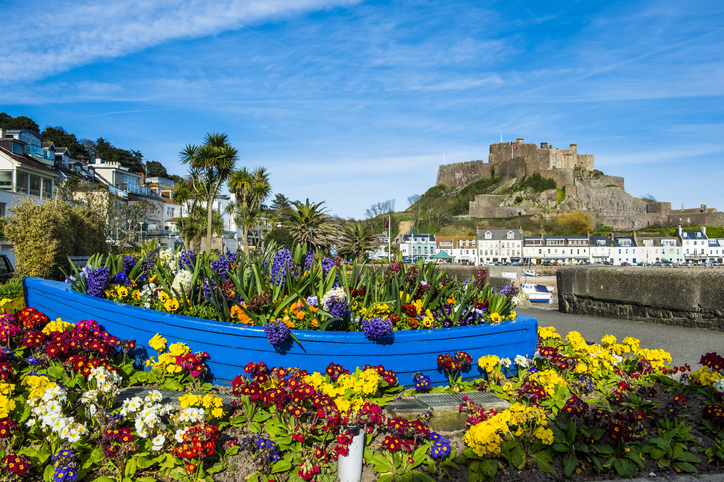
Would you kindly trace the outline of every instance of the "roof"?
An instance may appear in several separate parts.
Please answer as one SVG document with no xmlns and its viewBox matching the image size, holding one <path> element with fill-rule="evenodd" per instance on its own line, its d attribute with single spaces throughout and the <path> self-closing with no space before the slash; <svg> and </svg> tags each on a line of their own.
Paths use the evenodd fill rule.
<svg viewBox="0 0 724 482">
<path fill-rule="evenodd" d="M 709 247 L 717 247 L 722 246 L 717 238 L 709 238 Z"/>
<path fill-rule="evenodd" d="M 518 229 L 494 228 L 477 228 L 477 235 L 478 239 L 485 239 L 485 234 L 489 232 L 492 236 L 492 240 L 505 240 L 509 239 L 522 240 L 523 238 L 523 234 L 522 230 Z M 508 238 L 508 233 L 513 232 L 513 238 Z"/>
<path fill-rule="evenodd" d="M 614 237 L 614 246 L 619 247 L 636 247 L 638 246 L 636 240 L 633 236 L 625 236 L 621 237 Z M 626 245 L 622 245 L 621 242 L 625 240 L 629 240 L 630 244 Z"/>
<path fill-rule="evenodd" d="M 706 235 L 699 230 L 695 231 L 691 230 L 682 230 L 681 234 L 681 238 L 687 240 L 699 240 L 708 239 Z"/>
<path fill-rule="evenodd" d="M 434 258 L 443 259 L 451 259 L 451 256 L 444 251 L 439 251 L 434 257 Z"/>
<path fill-rule="evenodd" d="M 606 246 L 610 247 L 614 246 L 614 242 L 607 236 L 590 236 L 589 246 Z M 599 241 L 603 241 L 606 243 L 604 244 L 599 244 Z"/>
<path fill-rule="evenodd" d="M 424 240 L 422 239 L 428 240 L 434 242 L 436 238 L 435 235 L 427 234 L 416 234 L 415 237 L 418 240 Z M 412 235 L 407 235 L 407 234 L 402 236 L 402 241 L 405 242 L 409 241 L 412 239 Z"/>
<path fill-rule="evenodd" d="M 25 166 L 50 173 L 56 176 L 58 175 L 56 170 L 52 169 L 28 156 L 23 155 L 19 155 L 12 152 L 1 146 L 0 147 L 0 152 L 4 153 L 13 160 Z"/>
</svg>

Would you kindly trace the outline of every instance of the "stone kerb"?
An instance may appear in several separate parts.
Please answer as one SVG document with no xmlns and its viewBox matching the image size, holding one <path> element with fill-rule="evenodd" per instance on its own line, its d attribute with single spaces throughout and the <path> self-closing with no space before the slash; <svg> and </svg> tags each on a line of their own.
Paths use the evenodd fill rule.
<svg viewBox="0 0 724 482">
<path fill-rule="evenodd" d="M 570 267 L 557 270 L 557 280 L 560 311 L 565 312 L 703 328 L 724 331 L 724 271 L 712 270 L 634 267 L 628 268 L 597 267 Z"/>
</svg>

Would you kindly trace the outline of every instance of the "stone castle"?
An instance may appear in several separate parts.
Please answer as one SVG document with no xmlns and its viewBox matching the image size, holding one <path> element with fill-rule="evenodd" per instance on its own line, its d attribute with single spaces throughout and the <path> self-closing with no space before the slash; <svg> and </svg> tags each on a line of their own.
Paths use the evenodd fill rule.
<svg viewBox="0 0 724 482">
<path fill-rule="evenodd" d="M 469 203 L 469 216 L 476 218 L 504 218 L 527 215 L 555 215 L 565 212 L 582 210 L 592 215 L 595 223 L 611 226 L 617 230 L 641 229 L 650 226 L 696 226 L 705 225 L 724 226 L 724 214 L 705 205 L 692 209 L 672 210 L 670 202 L 660 202 L 634 197 L 625 191 L 624 178 L 606 175 L 594 169 L 594 156 L 590 154 L 579 154 L 575 143 L 567 149 L 556 149 L 544 142 L 539 145 L 524 142 L 520 137 L 517 141 L 491 144 L 488 162 L 480 160 L 439 166 L 436 184 L 451 187 L 461 187 L 483 178 L 499 177 L 505 180 L 504 187 L 511 187 L 525 178 L 537 173 L 546 178 L 555 180 L 560 191 L 551 190 L 538 193 L 521 191 L 510 194 L 481 194 Z"/>
</svg>

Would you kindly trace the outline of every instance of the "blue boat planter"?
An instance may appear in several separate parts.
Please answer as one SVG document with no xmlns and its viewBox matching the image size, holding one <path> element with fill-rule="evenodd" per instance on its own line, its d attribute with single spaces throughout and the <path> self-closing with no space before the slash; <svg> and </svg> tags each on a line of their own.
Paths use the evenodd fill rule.
<svg viewBox="0 0 724 482">
<path fill-rule="evenodd" d="M 123 339 L 136 340 L 138 349 L 153 356 L 157 353 L 146 344 L 156 333 L 160 333 L 171 343 L 184 342 L 195 352 L 204 351 L 212 356 L 207 362 L 215 384 L 229 385 L 249 361 L 263 362 L 270 366 L 299 367 L 307 370 L 324 373 L 329 363 L 334 362 L 350 370 L 367 365 L 381 365 L 396 372 L 400 384 L 413 386 L 413 374 L 418 371 L 428 375 L 433 383 L 438 385 L 448 382 L 445 374 L 437 371 L 437 355 L 457 351 L 465 351 L 473 357 L 473 366 L 463 377 L 467 380 L 482 377 L 476 361 L 479 357 L 492 354 L 512 359 L 517 355 L 532 357 L 536 350 L 537 332 L 537 319 L 520 315 L 516 320 L 493 324 L 464 327 L 421 330 L 396 331 L 377 342 L 367 339 L 362 332 L 335 332 L 292 330 L 301 343 L 291 343 L 282 349 L 276 349 L 268 342 L 263 328 L 165 313 L 90 296 L 73 290 L 68 284 L 36 278 L 24 278 L 25 304 L 45 313 L 52 319 L 59 317 L 66 321 L 75 322 L 87 319 L 94 319 L 113 335 Z"/>
</svg>

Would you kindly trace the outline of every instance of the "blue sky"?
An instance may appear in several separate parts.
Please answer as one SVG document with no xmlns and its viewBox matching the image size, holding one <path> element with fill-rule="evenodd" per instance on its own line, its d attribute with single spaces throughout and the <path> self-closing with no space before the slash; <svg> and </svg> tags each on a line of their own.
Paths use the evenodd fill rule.
<svg viewBox="0 0 724 482">
<path fill-rule="evenodd" d="M 528 142 L 547 142 L 560 149 L 577 142 L 579 153 L 594 154 L 596 167 L 607 174 L 626 177 L 626 190 L 635 196 L 650 194 L 677 207 L 704 204 L 724 211 L 724 3 L 717 1 L 615 1 L 609 2 L 270 0 L 127 0 L 123 2 L 37 0 L 30 9 L 27 2 L 0 0 L 3 16 L 14 21 L 3 25 L 4 56 L 0 64 L 0 111 L 32 117 L 40 126 L 60 126 L 82 138 L 104 138 L 120 148 L 141 150 L 147 160 L 161 161 L 172 174 L 185 174 L 177 154 L 188 143 L 201 143 L 206 132 L 225 132 L 242 156 L 239 165 L 268 167 L 273 190 L 294 199 L 325 200 L 331 214 L 360 218 L 371 204 L 395 198 L 397 211 L 407 208 L 407 197 L 434 186 L 438 164 L 487 158 L 489 144 L 523 137 Z"/>
</svg>

